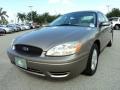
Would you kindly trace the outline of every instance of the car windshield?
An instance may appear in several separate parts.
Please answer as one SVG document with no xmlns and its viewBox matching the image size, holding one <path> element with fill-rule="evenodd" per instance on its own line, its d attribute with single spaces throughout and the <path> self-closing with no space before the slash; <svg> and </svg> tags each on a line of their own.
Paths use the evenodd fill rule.
<svg viewBox="0 0 120 90">
<path fill-rule="evenodd" d="M 6 27 L 6 25 L 0 25 L 0 27 Z"/>
<path fill-rule="evenodd" d="M 66 14 L 62 16 L 61 16 L 55 20 L 51 23 L 50 22 L 49 26 L 76 26 L 91 27 L 95 27 L 95 21 L 96 23 L 95 18 L 95 13 L 89 12 L 80 12 L 78 13 L 74 13 Z"/>
</svg>

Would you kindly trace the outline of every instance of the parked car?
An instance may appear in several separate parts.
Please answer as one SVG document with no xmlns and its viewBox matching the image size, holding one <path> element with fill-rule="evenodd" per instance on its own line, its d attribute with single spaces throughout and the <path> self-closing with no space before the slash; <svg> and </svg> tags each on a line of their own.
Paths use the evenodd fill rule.
<svg viewBox="0 0 120 90">
<path fill-rule="evenodd" d="M 29 30 L 30 28 L 30 26 L 26 24 L 20 24 L 26 29 L 24 30 Z"/>
<path fill-rule="evenodd" d="M 5 25 L 0 25 L 0 28 L 4 30 L 6 34 L 7 33 L 10 33 L 14 31 L 12 28 L 5 27 L 7 26 Z"/>
<path fill-rule="evenodd" d="M 94 75 L 97 69 L 98 62 L 98 58 L 101 51 L 107 46 L 112 46 L 113 36 L 113 31 L 110 26 L 110 23 L 104 14 L 98 11 L 81 11 L 79 12 L 74 12 L 66 14 L 61 16 L 51 23 L 46 27 L 42 28 L 42 29 L 31 32 L 18 37 L 13 41 L 11 46 L 8 50 L 7 52 L 11 62 L 26 72 L 38 75 L 45 77 L 54 78 L 70 78 L 78 75 L 81 73 L 83 73 L 87 75 Z"/>
<path fill-rule="evenodd" d="M 14 24 L 8 24 L 7 27 L 13 29 L 16 33 L 16 31 L 20 31 L 21 29 L 17 26 Z"/>
<path fill-rule="evenodd" d="M 113 18 L 109 18 L 109 22 L 110 20 L 112 24 L 112 28 L 116 30 L 119 30 L 120 28 L 120 17 L 111 17 Z"/>
<path fill-rule="evenodd" d="M 26 29 L 23 25 L 19 24 L 17 24 L 15 25 L 21 29 L 19 30 L 25 30 Z"/>
<path fill-rule="evenodd" d="M 31 23 L 30 23 L 25 24 L 31 28 L 29 29 L 34 29 L 36 27 Z"/>
<path fill-rule="evenodd" d="M 5 34 L 5 29 L 4 31 L 1 27 L 0 30 L 0 36 L 4 34 Z"/>
</svg>

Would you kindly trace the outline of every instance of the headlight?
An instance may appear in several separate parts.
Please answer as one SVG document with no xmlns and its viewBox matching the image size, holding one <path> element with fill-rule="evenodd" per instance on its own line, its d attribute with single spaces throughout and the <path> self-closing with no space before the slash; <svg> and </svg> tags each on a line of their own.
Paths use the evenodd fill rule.
<svg viewBox="0 0 120 90">
<path fill-rule="evenodd" d="M 5 29 L 8 31 L 11 29 L 7 28 Z"/>
<path fill-rule="evenodd" d="M 79 42 L 69 42 L 67 43 L 61 44 L 52 48 L 51 49 L 47 51 L 46 55 L 49 56 L 61 56 L 70 55 L 76 53 L 80 51 L 81 45 Z"/>
</svg>

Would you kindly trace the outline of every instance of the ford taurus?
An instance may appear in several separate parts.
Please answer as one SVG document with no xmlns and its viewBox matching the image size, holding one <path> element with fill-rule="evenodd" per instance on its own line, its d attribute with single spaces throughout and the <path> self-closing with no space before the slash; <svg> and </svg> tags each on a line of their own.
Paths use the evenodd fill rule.
<svg viewBox="0 0 120 90">
<path fill-rule="evenodd" d="M 91 76 L 96 73 L 98 63 L 98 59 L 99 55 L 103 49 L 107 46 L 112 46 L 113 36 L 113 32 L 111 28 L 111 26 L 108 20 L 104 14 L 98 11 L 81 11 L 77 12 L 73 12 L 63 15 L 59 17 L 47 26 L 40 29 L 41 30 L 36 30 L 18 37 L 14 40 L 13 41 L 11 46 L 8 50 L 7 52 L 10 59 L 12 63 L 19 67 L 21 69 L 27 72 L 45 77 L 54 78 L 64 78 L 73 77 L 78 75 L 81 73 Z"/>
</svg>

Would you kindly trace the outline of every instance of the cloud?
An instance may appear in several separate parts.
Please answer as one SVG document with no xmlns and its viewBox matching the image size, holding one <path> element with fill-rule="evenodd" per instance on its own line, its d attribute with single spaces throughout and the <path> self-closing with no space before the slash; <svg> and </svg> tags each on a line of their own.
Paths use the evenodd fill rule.
<svg viewBox="0 0 120 90">
<path fill-rule="evenodd" d="M 95 8 L 93 9 L 96 10 L 103 12 L 105 15 L 110 9 L 111 11 L 111 7 L 108 8 L 106 4 L 103 4 L 99 5 Z"/>
<path fill-rule="evenodd" d="M 48 0 L 48 2 L 52 4 L 59 3 L 61 1 L 59 0 Z"/>
<path fill-rule="evenodd" d="M 49 0 L 47 1 L 51 4 L 59 4 L 57 3 L 64 4 L 71 4 L 72 2 L 72 0 Z"/>
<path fill-rule="evenodd" d="M 50 6 L 52 7 L 46 10 L 51 14 L 63 14 L 69 12 L 79 10 L 75 7 L 77 7 L 75 4 L 74 0 L 48 0 L 48 4 L 52 5 Z"/>
<path fill-rule="evenodd" d="M 65 4 L 71 4 L 72 2 L 72 0 L 62 0 L 62 3 Z"/>
</svg>

